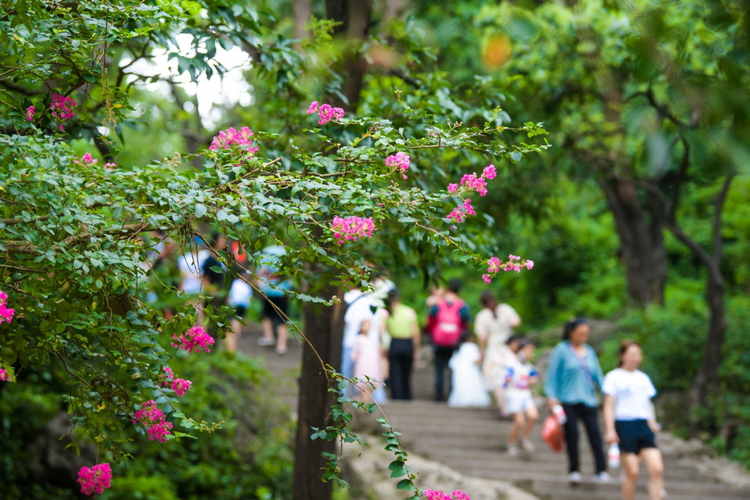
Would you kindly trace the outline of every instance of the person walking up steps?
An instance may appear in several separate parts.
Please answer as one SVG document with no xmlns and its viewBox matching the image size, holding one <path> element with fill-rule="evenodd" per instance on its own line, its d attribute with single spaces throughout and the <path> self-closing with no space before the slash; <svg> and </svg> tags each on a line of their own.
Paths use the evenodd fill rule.
<svg viewBox="0 0 750 500">
<path fill-rule="evenodd" d="M 456 279 L 450 279 L 448 290 L 438 304 L 431 307 L 428 323 L 427 331 L 431 332 L 435 356 L 435 400 L 444 402 L 444 384 L 445 370 L 457 346 L 462 333 L 466 331 L 470 318 L 468 307 L 458 295 L 461 287 L 460 281 Z"/>
<path fill-rule="evenodd" d="M 388 292 L 391 304 L 391 312 L 386 321 L 387 331 L 391 338 L 388 354 L 390 373 L 390 384 L 392 392 L 392 398 L 396 400 L 412 400 L 411 383 L 411 376 L 412 368 L 417 360 L 420 343 L 420 333 L 415 310 L 401 303 L 401 295 L 395 288 Z"/>
<path fill-rule="evenodd" d="M 605 441 L 611 444 L 618 444 L 621 452 L 621 463 L 625 473 L 625 480 L 622 485 L 622 500 L 633 500 L 635 496 L 636 484 L 639 472 L 639 463 L 642 459 L 649 473 L 648 491 L 650 500 L 660 500 L 663 495 L 663 462 L 661 453 L 656 447 L 655 436 L 661 429 L 656 420 L 651 399 L 657 394 L 649 376 L 638 369 L 643 357 L 642 349 L 635 341 L 627 340 L 622 342 L 619 349 L 620 363 L 616 369 L 608 373 L 604 380 L 602 390 L 604 394 L 604 419 L 606 428 Z"/>
<path fill-rule="evenodd" d="M 486 390 L 479 365 L 481 361 L 481 354 L 477 345 L 473 343 L 470 332 L 466 331 L 462 334 L 460 348 L 455 352 L 450 360 L 449 365 L 452 372 L 452 387 L 448 403 L 452 407 L 484 407 L 489 406 L 490 402 L 489 394 Z"/>
<path fill-rule="evenodd" d="M 520 317 L 512 307 L 506 304 L 499 304 L 490 291 L 484 291 L 479 299 L 483 308 L 476 316 L 474 326 L 480 350 L 483 354 L 483 371 L 486 388 L 494 393 L 496 403 L 502 417 L 507 417 L 508 413 L 506 408 L 504 391 L 505 359 L 510 357 L 510 352 L 506 343 L 512 334 L 513 328 L 517 328 L 521 323 Z"/>
<path fill-rule="evenodd" d="M 534 446 L 528 438 L 539 416 L 530 388 L 538 382 L 538 372 L 531 362 L 536 347 L 529 339 L 523 338 L 519 341 L 518 353 L 509 357 L 505 370 L 506 405 L 508 412 L 512 415 L 514 423 L 508 438 L 508 455 L 517 456 L 519 452 L 517 441 L 518 437 L 522 430 L 521 448 L 531 454 L 534 450 Z"/>
<path fill-rule="evenodd" d="M 565 438 L 569 464 L 569 481 L 576 484 L 582 480 L 579 461 L 579 450 L 578 419 L 583 421 L 595 461 L 595 471 L 594 482 L 610 483 L 613 479 L 607 474 L 602 440 L 597 419 L 597 410 L 599 403 L 595 387 L 601 387 L 603 375 L 595 351 L 587 343 L 590 333 L 590 326 L 580 317 L 567 322 L 564 328 L 563 339 L 552 351 L 548 364 L 545 382 L 545 393 L 548 398 L 548 405 L 551 412 L 556 405 L 561 404 L 567 419 L 564 425 Z"/>
</svg>

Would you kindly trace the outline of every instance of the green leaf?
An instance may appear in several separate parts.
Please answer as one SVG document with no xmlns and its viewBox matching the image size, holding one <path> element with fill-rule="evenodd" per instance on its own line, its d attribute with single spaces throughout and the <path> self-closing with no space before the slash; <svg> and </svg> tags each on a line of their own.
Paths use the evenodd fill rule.
<svg viewBox="0 0 750 500">
<path fill-rule="evenodd" d="M 200 218 L 204 216 L 205 215 L 207 211 L 207 207 L 205 205 L 201 204 L 197 204 L 195 207 L 195 214 L 196 218 Z"/>
</svg>

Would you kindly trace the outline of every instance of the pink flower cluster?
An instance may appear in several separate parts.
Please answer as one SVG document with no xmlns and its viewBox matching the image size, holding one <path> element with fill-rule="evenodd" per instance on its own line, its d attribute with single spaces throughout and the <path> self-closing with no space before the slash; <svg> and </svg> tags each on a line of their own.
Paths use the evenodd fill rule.
<svg viewBox="0 0 750 500">
<path fill-rule="evenodd" d="M 372 233 L 375 228 L 374 223 L 372 218 L 362 218 L 355 216 L 350 216 L 345 218 L 338 217 L 334 217 L 332 228 L 334 232 L 334 237 L 338 239 L 338 244 L 341 246 L 344 240 L 349 241 L 354 240 L 355 242 L 358 238 L 371 237 Z"/>
<path fill-rule="evenodd" d="M 460 181 L 460 185 L 463 190 L 470 189 L 476 190 L 482 197 L 486 195 L 488 191 L 486 185 L 486 181 L 494 179 L 497 174 L 495 166 L 491 164 L 484 168 L 482 175 L 478 176 L 474 173 L 464 175 Z M 460 223 L 469 215 L 477 215 L 474 209 L 471 205 L 471 199 L 464 200 L 463 207 L 458 207 L 452 210 L 446 218 L 456 223 Z M 451 183 L 447 187 L 449 194 L 456 194 L 459 190 L 459 184 Z"/>
<path fill-rule="evenodd" d="M 107 170 L 114 170 L 116 167 L 116 163 L 112 162 L 111 162 L 104 164 L 104 169 Z"/>
<path fill-rule="evenodd" d="M 171 388 L 179 397 L 183 397 L 187 393 L 191 386 L 192 382 L 184 379 L 179 378 L 174 380 Z"/>
<path fill-rule="evenodd" d="M 9 379 L 9 377 L 7 371 L 4 369 L 0 369 L 0 381 L 8 381 Z"/>
<path fill-rule="evenodd" d="M 310 105 L 307 111 L 307 114 L 314 114 L 317 110 L 319 117 L 318 124 L 322 125 L 327 123 L 332 120 L 338 120 L 343 117 L 345 113 L 343 109 L 339 107 L 333 107 L 328 104 L 319 105 L 318 101 L 313 101 Z"/>
<path fill-rule="evenodd" d="M 161 383 L 161 385 L 166 386 L 170 386 L 170 382 L 171 380 L 171 389 L 176 392 L 177 395 L 181 397 L 185 395 L 191 387 L 192 382 L 188 380 L 179 378 L 174 380 L 174 374 L 171 368 L 165 366 L 164 370 L 165 372 L 164 379 Z"/>
<path fill-rule="evenodd" d="M 52 115 L 57 119 L 63 121 L 71 119 L 76 115 L 73 109 L 76 105 L 74 100 L 67 96 L 63 96 L 55 93 L 51 102 Z M 64 130 L 64 127 L 61 123 L 60 130 Z"/>
<path fill-rule="evenodd" d="M 253 156 L 259 149 L 258 147 L 253 145 L 254 135 L 252 131 L 249 127 L 245 126 L 238 131 L 232 127 L 219 133 L 219 135 L 214 137 L 211 145 L 208 149 L 213 150 L 223 149 L 228 150 L 236 146 L 247 146 L 248 156 Z"/>
<path fill-rule="evenodd" d="M 35 113 L 35 107 L 33 106 L 31 106 L 27 108 L 26 112 L 26 116 L 28 121 L 32 121 Z"/>
<path fill-rule="evenodd" d="M 476 215 L 476 211 L 471 204 L 471 200 L 472 199 L 468 198 L 463 202 L 463 206 L 458 207 L 453 210 L 446 218 L 456 223 L 460 223 L 464 220 L 466 216 L 471 215 Z"/>
<path fill-rule="evenodd" d="M 99 160 L 93 158 L 91 154 L 87 152 L 83 156 L 80 160 L 77 156 L 74 157 L 73 162 L 75 164 L 82 164 L 86 166 L 92 166 L 97 164 Z"/>
<path fill-rule="evenodd" d="M 10 324 L 13 317 L 15 313 L 15 310 L 7 307 L 7 303 L 8 295 L 1 291 L 0 292 L 0 325 L 4 321 Z"/>
<path fill-rule="evenodd" d="M 410 165 L 410 156 L 403 152 L 398 152 L 394 155 L 391 155 L 387 157 L 385 162 L 386 166 L 400 168 L 402 172 L 404 180 L 408 178 L 404 173 L 409 169 Z"/>
<path fill-rule="evenodd" d="M 424 496 L 425 500 L 470 500 L 470 498 L 467 494 L 460 490 L 455 490 L 449 495 L 441 491 L 437 491 L 428 489 L 424 491 Z"/>
<path fill-rule="evenodd" d="M 534 266 L 534 262 L 531 260 L 525 260 L 521 262 L 521 257 L 510 254 L 508 262 L 504 264 L 496 257 L 492 257 L 488 262 L 488 267 L 487 274 L 483 274 L 482 277 L 486 284 L 490 284 L 491 281 L 495 274 L 501 270 L 508 272 L 513 271 L 520 272 L 521 268 L 526 267 L 527 270 L 531 270 Z"/>
<path fill-rule="evenodd" d="M 78 481 L 81 486 L 81 493 L 88 496 L 94 494 L 94 496 L 103 493 L 105 488 L 110 488 L 110 483 L 112 474 L 109 463 L 95 465 L 91 468 L 83 466 L 78 473 Z"/>
<path fill-rule="evenodd" d="M 167 441 L 167 436 L 171 434 L 169 431 L 172 427 L 171 423 L 165 421 L 165 416 L 161 410 L 156 405 L 155 400 L 148 400 L 140 410 L 136 411 L 132 420 L 135 423 L 143 423 L 147 428 L 147 432 L 149 436 L 149 440 L 157 440 L 163 443 Z"/>
<path fill-rule="evenodd" d="M 195 326 L 189 330 L 183 335 L 179 337 L 174 333 L 173 338 L 179 342 L 177 343 L 172 343 L 171 345 L 187 351 L 191 353 L 198 352 L 203 348 L 206 352 L 210 352 L 209 345 L 213 345 L 215 341 L 201 326 Z"/>
</svg>

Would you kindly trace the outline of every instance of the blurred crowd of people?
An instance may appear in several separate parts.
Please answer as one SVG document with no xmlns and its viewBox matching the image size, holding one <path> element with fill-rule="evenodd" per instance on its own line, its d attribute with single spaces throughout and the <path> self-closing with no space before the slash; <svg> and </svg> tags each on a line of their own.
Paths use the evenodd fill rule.
<svg viewBox="0 0 750 500">
<path fill-rule="evenodd" d="M 434 367 L 434 398 L 455 407 L 488 407 L 495 401 L 501 417 L 513 419 L 506 450 L 511 456 L 535 451 L 529 437 L 539 416 L 531 389 L 539 380 L 539 373 L 532 363 L 536 346 L 531 339 L 513 334 L 522 321 L 517 312 L 508 304 L 499 303 L 489 290 L 481 294 L 479 311 L 472 322 L 469 305 L 460 297 L 461 282 L 452 279 L 446 288 L 433 288 L 425 303 L 426 324 L 420 329 L 417 311 L 406 303 L 394 283 L 384 276 L 376 274 L 369 286 L 344 293 L 345 308 L 341 371 L 346 378 L 359 380 L 354 391 L 379 403 L 387 401 L 386 387 L 394 400 L 412 400 L 412 373 L 422 354 L 430 351 Z M 578 421 L 583 422 L 594 457 L 594 481 L 610 482 L 603 446 L 606 440 L 619 458 L 622 450 L 624 500 L 632 500 L 641 459 L 649 471 L 649 496 L 655 500 L 663 495 L 663 467 L 655 436 L 660 430 L 651 401 L 656 391 L 649 377 L 638 369 L 643 355 L 637 343 L 627 340 L 620 347 L 620 365 L 604 377 L 595 351 L 588 343 L 590 328 L 584 319 L 573 318 L 564 327 L 562 340 L 551 352 L 543 385 L 550 413 L 563 428 L 571 482 L 581 482 Z M 262 335 L 257 340 L 260 346 L 274 347 L 280 356 L 288 352 L 287 320 L 291 282 L 279 273 L 279 260 L 286 252 L 280 245 L 264 248 L 259 264 L 252 270 L 246 255 L 237 242 L 229 242 L 234 258 L 236 275 L 228 285 L 225 276 L 234 276 L 216 256 L 229 244 L 223 235 L 213 232 L 207 242 L 196 238 L 188 252 L 177 256 L 177 246 L 166 236 L 154 232 L 152 252 L 141 266 L 153 276 L 148 299 L 170 318 L 176 307 L 163 299 L 176 294 L 158 294 L 156 288 L 165 286 L 184 293 L 178 300 L 193 304 L 203 325 L 214 310 L 227 306 L 232 309 L 231 333 L 226 333 L 225 348 L 234 352 L 255 289 L 263 292 Z M 599 393 L 603 395 L 606 432 L 603 440 L 598 423 Z M 446 399 L 446 373 L 450 372 L 450 393 Z M 424 337 L 431 345 L 429 350 L 421 349 Z"/>
</svg>

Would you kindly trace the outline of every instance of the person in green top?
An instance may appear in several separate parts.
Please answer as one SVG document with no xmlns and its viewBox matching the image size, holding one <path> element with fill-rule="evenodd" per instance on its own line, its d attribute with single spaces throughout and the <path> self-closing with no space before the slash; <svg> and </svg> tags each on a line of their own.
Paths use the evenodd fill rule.
<svg viewBox="0 0 750 500">
<path fill-rule="evenodd" d="M 417 362 L 420 343 L 420 333 L 417 321 L 417 316 L 415 310 L 401 303 L 401 296 L 395 288 L 388 293 L 391 304 L 390 313 L 386 321 L 386 327 L 391 339 L 388 355 L 390 367 L 390 383 L 393 400 L 412 400 L 411 385 L 411 372 L 413 364 Z"/>
</svg>

